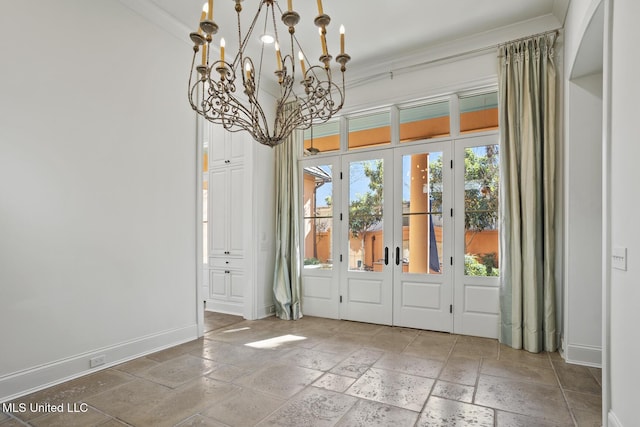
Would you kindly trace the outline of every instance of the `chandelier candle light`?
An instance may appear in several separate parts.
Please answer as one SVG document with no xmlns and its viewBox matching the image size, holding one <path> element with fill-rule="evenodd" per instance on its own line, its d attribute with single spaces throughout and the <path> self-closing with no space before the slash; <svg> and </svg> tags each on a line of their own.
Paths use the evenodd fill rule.
<svg viewBox="0 0 640 427">
<path fill-rule="evenodd" d="M 242 0 L 235 0 L 239 46 L 236 54 L 231 62 L 225 61 L 225 40 L 220 38 L 220 61 L 210 62 L 211 45 L 219 27 L 213 20 L 213 0 L 204 5 L 198 30 L 190 34 L 194 51 L 189 82 L 189 101 L 193 109 L 210 122 L 223 125 L 225 129 L 234 132 L 244 130 L 249 132 L 255 140 L 262 144 L 273 147 L 281 143 L 296 129 L 306 129 L 315 124 L 326 122 L 341 109 L 344 103 L 346 63 L 352 58 L 344 51 L 344 26 L 340 26 L 340 53 L 335 60 L 340 66 L 341 82 L 334 82 L 331 67 L 332 56 L 328 52 L 326 34 L 331 18 L 323 12 L 322 0 L 317 0 L 318 14 L 313 23 L 319 28 L 322 51 L 318 64 L 311 63 L 295 35 L 296 28 L 301 16 L 293 10 L 292 0 L 287 0 L 287 10 L 282 12 L 276 0 L 259 0 L 258 9 L 246 33 L 243 36 L 241 25 Z M 275 45 L 276 66 L 274 70 L 278 87 L 276 96 L 261 96 L 260 86 L 265 47 L 263 42 L 258 61 L 254 61 L 247 52 L 257 22 L 264 15 L 264 28 L 271 24 Z M 276 7 L 289 35 L 287 51 L 282 51 L 276 24 Z M 196 65 L 196 57 L 201 50 L 201 64 Z M 296 74 L 296 62 L 300 63 L 300 70 Z M 297 62 L 294 53 L 296 47 L 298 51 Z"/>
</svg>

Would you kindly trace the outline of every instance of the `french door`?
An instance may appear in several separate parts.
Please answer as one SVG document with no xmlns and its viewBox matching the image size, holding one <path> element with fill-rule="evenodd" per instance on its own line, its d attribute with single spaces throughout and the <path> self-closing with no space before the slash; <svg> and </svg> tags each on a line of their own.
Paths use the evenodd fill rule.
<svg viewBox="0 0 640 427">
<path fill-rule="evenodd" d="M 394 249 L 396 257 L 393 268 L 394 309 L 394 324 L 400 326 L 451 332 L 453 327 L 452 308 L 453 291 L 452 280 L 453 274 L 451 261 L 452 253 L 452 188 L 450 141 L 397 148 L 394 154 L 396 168 L 394 189 Z"/>
<path fill-rule="evenodd" d="M 306 263 L 303 273 L 303 309 L 306 314 L 374 323 L 489 337 L 497 337 L 498 305 L 497 203 L 498 191 L 498 154 L 497 136 L 493 135 L 410 145 L 347 154 L 304 162 L 304 246 Z"/>
<path fill-rule="evenodd" d="M 393 245 L 393 182 L 394 172 L 393 151 L 388 149 L 343 155 L 342 160 L 342 186 L 343 202 L 341 228 L 342 243 L 341 282 L 341 315 L 344 319 L 390 325 L 393 323 L 393 262 L 394 258 Z"/>
</svg>

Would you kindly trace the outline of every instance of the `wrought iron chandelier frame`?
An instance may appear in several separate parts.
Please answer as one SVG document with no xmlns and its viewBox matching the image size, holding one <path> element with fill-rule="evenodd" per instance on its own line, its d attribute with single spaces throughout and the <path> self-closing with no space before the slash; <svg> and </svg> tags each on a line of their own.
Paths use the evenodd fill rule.
<svg viewBox="0 0 640 427">
<path fill-rule="evenodd" d="M 224 60 L 224 45 L 221 45 L 221 59 L 210 63 L 211 43 L 219 28 L 210 15 L 206 20 L 204 12 L 197 32 L 190 33 L 190 38 L 194 43 L 188 97 L 193 110 L 210 122 L 220 124 L 230 132 L 248 131 L 258 143 L 273 147 L 281 143 L 296 129 L 306 129 L 315 124 L 324 123 L 337 113 L 344 105 L 346 63 L 352 58 L 344 52 L 344 30 L 341 31 L 341 53 L 335 58 L 340 67 L 341 78 L 339 82 L 334 81 L 331 65 L 332 56 L 328 53 L 326 45 L 326 28 L 332 19 L 322 11 L 321 0 L 318 0 L 319 14 L 314 20 L 314 24 L 318 27 L 324 53 L 319 59 L 321 65 L 311 65 L 295 35 L 295 28 L 301 17 L 292 9 L 289 0 L 289 10 L 283 13 L 274 0 L 261 0 L 257 11 L 246 34 L 242 37 L 241 15 L 242 9 L 241 0 L 235 0 L 239 46 L 231 64 Z M 257 69 L 252 58 L 244 54 L 262 12 L 265 13 L 265 28 L 270 17 L 276 41 L 278 67 L 275 73 L 278 83 L 279 95 L 275 102 L 275 116 L 271 122 L 259 100 L 264 50 L 264 43 Z M 288 28 L 291 54 L 280 55 L 275 7 L 281 12 L 281 20 Z M 301 89 L 296 90 L 296 67 L 293 55 L 294 48 L 298 46 L 301 71 Z M 202 46 L 202 64 L 196 65 L 197 56 Z M 242 95 L 238 90 L 239 86 L 243 88 Z"/>
</svg>

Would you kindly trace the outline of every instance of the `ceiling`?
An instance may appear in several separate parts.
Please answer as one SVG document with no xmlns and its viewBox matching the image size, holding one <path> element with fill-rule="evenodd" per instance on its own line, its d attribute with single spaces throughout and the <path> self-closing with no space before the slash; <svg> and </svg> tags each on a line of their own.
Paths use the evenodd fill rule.
<svg viewBox="0 0 640 427">
<path fill-rule="evenodd" d="M 341 23 L 346 27 L 346 52 L 353 58 L 347 68 L 361 74 L 378 67 L 417 57 L 425 52 L 460 41 L 469 44 L 469 41 L 480 40 L 484 43 L 494 43 L 562 27 L 570 0 L 395 0 L 391 1 L 373 0 L 322 0 L 324 12 L 333 18 L 327 29 L 328 51 L 335 57 L 339 49 L 339 38 L 338 29 Z M 321 54 L 320 40 L 313 20 L 318 13 L 316 0 L 292 0 L 294 10 L 300 14 L 302 20 L 296 27 L 296 36 L 311 62 Z M 169 18 L 174 19 L 189 31 L 196 30 L 204 0 L 146 0 Z M 237 18 L 234 8 L 235 0 L 214 0 L 214 21 L 221 27 L 214 39 L 216 46 L 220 37 L 224 37 L 227 43 L 226 51 L 232 56 L 237 50 Z M 260 0 L 244 0 L 242 14 L 243 32 L 254 15 Z M 258 36 L 262 31 L 264 23 L 263 18 L 257 25 L 251 48 L 255 53 L 261 51 Z M 289 46 L 286 28 L 281 24 L 276 6 L 276 19 L 280 26 L 278 35 L 282 46 Z M 271 56 L 275 65 L 275 56 L 272 46 L 265 50 L 265 57 Z M 284 0 L 275 0 L 282 10 L 286 10 L 288 3 Z M 283 56 L 288 51 L 283 48 Z M 183 37 L 188 41 L 186 32 Z"/>
</svg>

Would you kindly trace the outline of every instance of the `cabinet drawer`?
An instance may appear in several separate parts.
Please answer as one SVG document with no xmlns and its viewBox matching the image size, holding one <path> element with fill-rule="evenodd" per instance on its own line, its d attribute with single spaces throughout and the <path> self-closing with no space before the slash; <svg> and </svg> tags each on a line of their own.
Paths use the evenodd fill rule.
<svg viewBox="0 0 640 427">
<path fill-rule="evenodd" d="M 211 268 L 220 268 L 243 269 L 244 267 L 243 263 L 243 259 L 239 258 L 210 258 L 210 263 L 209 264 Z"/>
</svg>

